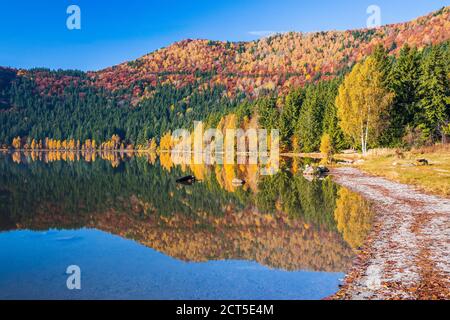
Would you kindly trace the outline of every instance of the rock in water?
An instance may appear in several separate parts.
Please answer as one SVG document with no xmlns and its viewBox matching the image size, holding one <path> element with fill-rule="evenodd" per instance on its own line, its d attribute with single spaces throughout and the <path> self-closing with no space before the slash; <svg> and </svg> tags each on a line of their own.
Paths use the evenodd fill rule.
<svg viewBox="0 0 450 320">
<path fill-rule="evenodd" d="M 307 176 L 318 176 L 327 175 L 325 174 L 329 173 L 329 169 L 326 167 L 322 165 L 321 166 L 315 167 L 311 166 L 307 166 L 303 172 L 304 175 Z"/>
<path fill-rule="evenodd" d="M 191 184 L 195 182 L 196 180 L 196 178 L 194 176 L 190 175 L 188 176 L 187 176 L 180 178 L 176 180 L 177 183 L 186 184 Z"/>
<path fill-rule="evenodd" d="M 232 184 L 238 186 L 243 185 L 245 184 L 245 180 L 240 179 L 236 178 L 235 177 L 232 181 Z"/>
<path fill-rule="evenodd" d="M 417 159 L 415 163 L 417 167 L 418 166 L 425 166 L 429 165 L 429 163 L 427 159 Z"/>
<path fill-rule="evenodd" d="M 317 172 L 320 174 L 324 174 L 329 173 L 330 170 L 326 167 L 322 165 L 317 167 Z"/>
</svg>

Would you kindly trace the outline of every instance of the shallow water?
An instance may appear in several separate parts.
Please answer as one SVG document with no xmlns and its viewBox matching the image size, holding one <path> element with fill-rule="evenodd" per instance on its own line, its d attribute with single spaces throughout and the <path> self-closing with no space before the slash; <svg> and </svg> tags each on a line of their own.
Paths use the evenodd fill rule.
<svg viewBox="0 0 450 320">
<path fill-rule="evenodd" d="M 321 299 L 334 293 L 352 262 L 354 251 L 361 244 L 370 225 L 370 211 L 348 207 L 349 199 L 355 196 L 328 179 L 310 182 L 296 172 L 305 160 L 285 160 L 279 173 L 274 176 L 259 176 L 256 166 L 176 166 L 167 158 L 158 159 L 154 156 L 132 157 L 125 155 L 99 155 L 95 158 L 72 155 L 26 154 L 0 154 L 0 268 L 0 299 L 265 299 Z M 81 290 L 68 290 L 66 283 L 69 276 L 65 271 L 69 265 L 78 265 L 81 271 Z M 202 181 L 188 186 L 175 183 L 176 178 L 192 173 Z M 247 181 L 244 187 L 233 186 L 231 181 L 235 176 Z"/>
</svg>

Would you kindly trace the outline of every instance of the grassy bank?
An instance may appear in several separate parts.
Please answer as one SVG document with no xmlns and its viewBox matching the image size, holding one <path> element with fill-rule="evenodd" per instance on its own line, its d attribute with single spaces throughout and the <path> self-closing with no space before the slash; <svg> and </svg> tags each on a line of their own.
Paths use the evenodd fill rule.
<svg viewBox="0 0 450 320">
<path fill-rule="evenodd" d="M 422 190 L 429 193 L 437 194 L 448 197 L 450 196 L 450 145 L 435 145 L 437 146 L 415 149 L 399 154 L 394 150 L 386 150 L 377 154 L 367 156 L 364 161 L 354 165 L 367 172 L 378 176 L 382 176 L 395 181 L 416 186 Z M 415 164 L 417 159 L 426 159 L 430 165 L 421 166 Z"/>
</svg>

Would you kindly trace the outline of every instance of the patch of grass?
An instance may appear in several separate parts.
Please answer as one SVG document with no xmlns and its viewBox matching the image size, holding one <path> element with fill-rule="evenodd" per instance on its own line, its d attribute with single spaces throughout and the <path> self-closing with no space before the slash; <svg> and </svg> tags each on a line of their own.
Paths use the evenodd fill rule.
<svg viewBox="0 0 450 320">
<path fill-rule="evenodd" d="M 428 148 L 416 149 L 403 153 L 402 158 L 397 155 L 371 156 L 366 158 L 364 162 L 357 166 L 367 172 L 378 176 L 382 176 L 395 181 L 416 186 L 426 192 L 446 196 L 450 196 L 450 145 L 438 145 Z M 429 161 L 429 166 L 416 166 L 414 162 L 418 159 L 425 159 Z"/>
</svg>

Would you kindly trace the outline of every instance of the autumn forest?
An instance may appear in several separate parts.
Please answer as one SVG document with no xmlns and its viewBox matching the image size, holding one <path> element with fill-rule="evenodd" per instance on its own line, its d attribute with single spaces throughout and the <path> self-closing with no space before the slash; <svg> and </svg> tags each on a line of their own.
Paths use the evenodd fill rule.
<svg viewBox="0 0 450 320">
<path fill-rule="evenodd" d="M 178 128 L 192 128 L 194 120 L 204 120 L 210 127 L 225 128 L 279 128 L 281 135 L 281 143 L 284 151 L 307 152 L 319 152 L 321 141 L 326 140 L 334 151 L 355 147 L 364 152 L 373 147 L 413 147 L 447 141 L 450 131 L 449 83 L 450 65 L 449 21 L 450 11 L 448 7 L 410 22 L 384 26 L 376 29 L 366 29 L 340 32 L 294 33 L 279 34 L 248 43 L 236 43 L 201 40 L 184 40 L 135 60 L 96 72 L 85 72 L 72 70 L 20 69 L 0 68 L 0 146 L 18 149 L 81 150 L 151 150 L 171 148 L 170 132 Z"/>
</svg>

